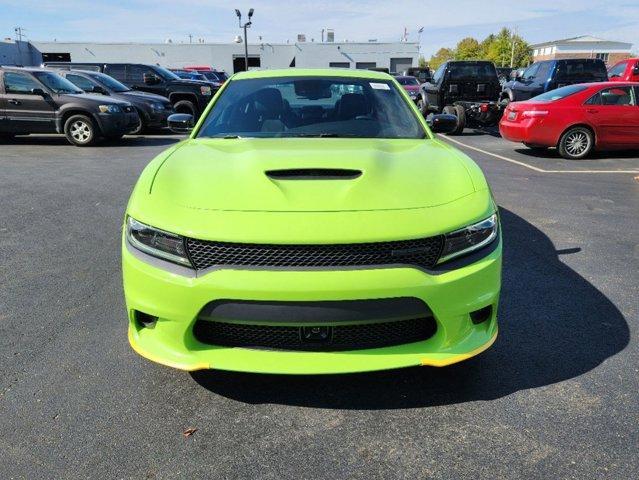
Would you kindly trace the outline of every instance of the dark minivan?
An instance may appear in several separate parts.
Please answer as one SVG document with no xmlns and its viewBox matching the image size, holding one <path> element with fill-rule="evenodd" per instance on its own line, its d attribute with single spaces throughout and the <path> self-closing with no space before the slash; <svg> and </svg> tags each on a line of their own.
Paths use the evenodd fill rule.
<svg viewBox="0 0 639 480">
<path fill-rule="evenodd" d="M 176 112 L 190 114 L 197 119 L 208 104 L 216 90 L 213 84 L 209 82 L 182 79 L 166 68 L 156 65 L 125 63 L 87 63 L 65 62 L 46 62 L 44 66 L 59 69 L 92 70 L 107 74 L 132 89 L 156 94 L 168 98 Z"/>
<path fill-rule="evenodd" d="M 0 140 L 10 139 L 16 135 L 22 135 L 34 133 L 64 133 L 69 142 L 77 146 L 86 146 L 94 144 L 99 138 L 117 139 L 136 129 L 139 123 L 139 116 L 131 103 L 98 95 L 88 94 L 60 76 L 56 72 L 34 68 L 0 67 Z"/>
<path fill-rule="evenodd" d="M 499 100 L 503 105 L 513 101 L 523 101 L 551 90 L 572 84 L 607 81 L 608 77 L 605 63 L 599 59 L 565 59 L 561 60 L 547 60 L 534 63 L 524 70 L 522 74 L 515 79 L 505 83 Z"/>
</svg>

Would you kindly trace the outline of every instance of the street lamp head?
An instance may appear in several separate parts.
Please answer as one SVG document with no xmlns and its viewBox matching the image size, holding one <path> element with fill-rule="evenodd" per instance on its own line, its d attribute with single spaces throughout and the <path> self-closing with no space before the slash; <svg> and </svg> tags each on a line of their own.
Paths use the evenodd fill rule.
<svg viewBox="0 0 639 480">
<path fill-rule="evenodd" d="M 236 16 L 239 18 L 241 18 L 241 11 L 240 13 L 239 9 L 235 9 Z"/>
<path fill-rule="evenodd" d="M 252 8 L 251 7 L 248 13 L 248 18 L 250 19 L 252 16 L 254 12 L 254 9 Z"/>
</svg>

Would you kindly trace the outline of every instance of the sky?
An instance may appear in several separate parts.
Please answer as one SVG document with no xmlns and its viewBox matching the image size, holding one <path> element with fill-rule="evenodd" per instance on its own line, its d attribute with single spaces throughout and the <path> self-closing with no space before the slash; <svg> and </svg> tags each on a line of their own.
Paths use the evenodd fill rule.
<svg viewBox="0 0 639 480">
<path fill-rule="evenodd" d="M 27 40 L 121 42 L 135 41 L 162 42 L 169 38 L 175 42 L 189 42 L 189 33 L 208 42 L 231 42 L 240 32 L 234 10 L 238 7 L 243 13 L 254 7 L 253 24 L 249 31 L 249 43 L 259 41 L 277 43 L 295 40 L 298 33 L 304 33 L 308 41 L 321 39 L 321 28 L 334 28 L 336 40 L 366 41 L 370 39 L 381 41 L 399 41 L 406 27 L 409 41 L 418 41 L 418 28 L 425 27 L 421 36 L 421 51 L 427 58 L 441 47 L 453 47 L 460 38 L 471 36 L 480 39 L 504 26 L 513 29 L 531 43 L 589 34 L 611 40 L 626 41 L 634 44 L 633 50 L 639 53 L 639 1 L 623 3 L 598 0 L 518 0 L 514 2 L 480 0 L 404 0 L 400 1 L 384 0 L 255 0 L 249 1 L 195 0 L 0 0 L 0 38 L 13 37 L 15 26 L 23 26 Z"/>
</svg>

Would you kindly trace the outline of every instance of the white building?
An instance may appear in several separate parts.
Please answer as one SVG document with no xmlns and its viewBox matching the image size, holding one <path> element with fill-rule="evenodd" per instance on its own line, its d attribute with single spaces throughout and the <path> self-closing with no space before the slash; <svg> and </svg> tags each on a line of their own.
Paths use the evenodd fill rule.
<svg viewBox="0 0 639 480">
<path fill-rule="evenodd" d="M 34 65 L 46 61 L 101 62 L 141 63 L 156 64 L 171 68 L 177 68 L 189 65 L 208 65 L 231 73 L 244 70 L 244 43 L 119 43 L 55 42 L 41 42 L 35 41 L 30 43 L 36 53 L 34 57 Z M 319 42 L 265 43 L 249 44 L 249 68 L 262 68 L 267 69 L 293 67 L 312 68 L 340 67 L 349 68 L 387 68 L 392 72 L 400 73 L 412 66 L 418 66 L 418 43 L 402 42 L 385 43 L 379 42 Z"/>
</svg>

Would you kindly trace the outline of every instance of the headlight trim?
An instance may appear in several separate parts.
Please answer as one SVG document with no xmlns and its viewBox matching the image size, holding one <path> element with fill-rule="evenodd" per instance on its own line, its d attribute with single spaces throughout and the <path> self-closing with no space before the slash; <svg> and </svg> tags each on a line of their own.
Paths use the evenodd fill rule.
<svg viewBox="0 0 639 480">
<path fill-rule="evenodd" d="M 184 240 L 184 237 L 149 225 L 139 221 L 127 215 L 125 228 L 127 241 L 135 248 L 154 257 L 163 259 L 182 266 L 193 268 L 192 264 L 188 256 Z M 145 243 L 136 237 L 133 232 L 134 228 L 141 230 L 150 230 L 155 234 L 170 240 L 180 240 L 182 247 L 182 252 L 173 252 L 167 251 Z M 181 256 L 177 253 L 181 253 L 185 256 Z"/>
<path fill-rule="evenodd" d="M 460 229 L 448 233 L 444 235 L 444 248 L 440 257 L 437 263 L 439 265 L 450 260 L 466 255 L 483 248 L 487 246 L 497 239 L 499 234 L 499 217 L 496 211 L 491 216 Z M 479 232 L 488 230 L 490 228 L 490 232 L 488 236 L 475 244 L 469 244 L 469 246 L 446 254 L 447 241 L 463 233 L 467 233 L 466 238 L 470 240 L 470 236 Z"/>
</svg>

